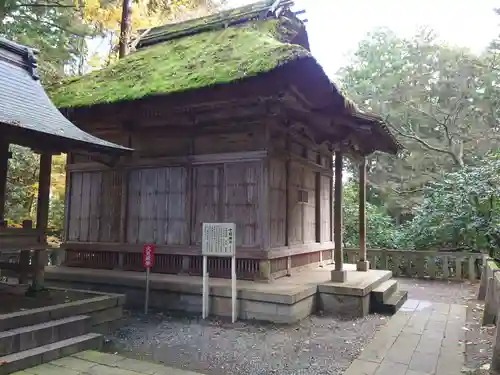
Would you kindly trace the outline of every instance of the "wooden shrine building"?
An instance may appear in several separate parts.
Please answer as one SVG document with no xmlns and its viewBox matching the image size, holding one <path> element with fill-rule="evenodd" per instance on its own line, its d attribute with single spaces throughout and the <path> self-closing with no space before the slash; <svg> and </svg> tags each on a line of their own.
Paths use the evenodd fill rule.
<svg viewBox="0 0 500 375">
<path fill-rule="evenodd" d="M 47 262 L 45 249 L 47 249 L 46 234 L 48 219 L 50 192 L 50 180 L 52 155 L 64 152 L 75 151 L 89 155 L 94 159 L 110 163 L 131 150 L 103 140 L 82 131 L 66 119 L 51 102 L 39 81 L 37 70 L 36 50 L 0 38 L 0 255 L 6 252 L 20 253 L 17 263 L 1 262 L 0 269 L 13 271 L 19 275 L 20 284 L 30 275 L 40 286 L 43 281 L 43 269 Z M 10 143 L 28 147 L 40 154 L 39 182 L 36 221 L 36 226 L 34 229 L 30 220 L 23 223 L 23 228 L 9 228 L 5 218 L 6 188 Z M 35 251 L 36 255 L 30 265 L 30 251 Z"/>
<path fill-rule="evenodd" d="M 49 88 L 51 98 L 70 120 L 93 135 L 133 148 L 133 155 L 122 158 L 114 168 L 97 162 L 78 152 L 72 152 L 67 165 L 68 177 L 65 244 L 67 266 L 142 271 L 141 252 L 144 243 L 156 243 L 156 256 L 153 272 L 192 275 L 201 274 L 201 230 L 203 222 L 234 222 L 237 226 L 237 274 L 240 279 L 271 279 L 289 274 L 294 268 L 331 261 L 337 246 L 335 278 L 342 278 L 341 227 L 341 179 L 343 155 L 351 156 L 364 167 L 364 157 L 377 150 L 395 154 L 400 147 L 380 118 L 362 113 L 332 83 L 311 54 L 304 25 L 290 9 L 291 1 L 267 0 L 200 19 L 147 30 L 134 44 L 135 51 L 113 65 Z M 228 277 L 230 272 L 229 259 L 209 259 L 210 276 Z M 337 203 L 334 215 L 334 190 Z M 333 186 L 334 168 L 337 184 Z"/>
</svg>

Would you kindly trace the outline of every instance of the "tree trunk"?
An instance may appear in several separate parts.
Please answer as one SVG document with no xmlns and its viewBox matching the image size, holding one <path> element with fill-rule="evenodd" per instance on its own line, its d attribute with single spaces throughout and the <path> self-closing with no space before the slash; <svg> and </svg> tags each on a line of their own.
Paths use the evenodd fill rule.
<svg viewBox="0 0 500 375">
<path fill-rule="evenodd" d="M 122 15 L 120 31 L 119 50 L 119 58 L 124 58 L 128 53 L 128 46 L 130 34 L 131 24 L 131 0 L 123 0 L 122 11 Z"/>
</svg>

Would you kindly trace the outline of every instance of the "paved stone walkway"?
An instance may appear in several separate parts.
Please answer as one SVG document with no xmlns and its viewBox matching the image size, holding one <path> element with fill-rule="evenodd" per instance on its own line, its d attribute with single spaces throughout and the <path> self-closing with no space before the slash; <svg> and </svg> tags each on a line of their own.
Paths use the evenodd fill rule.
<svg viewBox="0 0 500 375">
<path fill-rule="evenodd" d="M 464 362 L 464 348 L 466 313 L 466 306 L 454 304 L 439 303 L 409 299 L 403 306 L 376 335 L 375 337 L 351 365 L 344 375 L 460 375 Z"/>
<path fill-rule="evenodd" d="M 10 375 L 203 375 L 197 373 L 176 369 L 148 362 L 131 359 L 116 355 L 92 351 L 86 351 L 80 353 L 22 371 Z"/>
</svg>

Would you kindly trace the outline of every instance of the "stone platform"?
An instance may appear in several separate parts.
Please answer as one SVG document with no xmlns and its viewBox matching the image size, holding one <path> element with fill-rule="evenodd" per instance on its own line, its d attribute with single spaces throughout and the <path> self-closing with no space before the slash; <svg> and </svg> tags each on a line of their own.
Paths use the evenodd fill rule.
<svg viewBox="0 0 500 375">
<path fill-rule="evenodd" d="M 300 271 L 289 277 L 280 278 L 270 283 L 262 283 L 242 280 L 237 282 L 238 296 L 237 312 L 239 319 L 267 321 L 278 323 L 294 323 L 320 310 L 324 313 L 349 317 L 359 317 L 367 315 L 370 311 L 370 293 L 393 276 L 391 271 L 371 270 L 364 272 L 356 272 L 355 265 L 347 264 L 347 281 L 343 283 L 330 282 L 330 276 L 333 265 Z M 145 274 L 140 272 L 88 269 L 68 267 L 46 267 L 46 280 L 49 285 L 127 294 L 127 306 L 134 308 L 142 308 L 144 303 Z M 178 310 L 193 313 L 201 313 L 202 305 L 202 277 L 161 274 L 152 273 L 151 277 L 150 308 L 162 310 Z M 231 316 L 231 281 L 226 279 L 210 278 L 210 313 L 217 316 Z"/>
</svg>

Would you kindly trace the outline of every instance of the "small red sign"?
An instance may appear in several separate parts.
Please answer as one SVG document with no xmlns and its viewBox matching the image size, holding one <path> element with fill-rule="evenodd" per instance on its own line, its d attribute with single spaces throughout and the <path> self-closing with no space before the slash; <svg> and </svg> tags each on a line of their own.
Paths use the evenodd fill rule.
<svg viewBox="0 0 500 375">
<path fill-rule="evenodd" d="M 153 266 L 154 262 L 154 245 L 149 244 L 145 244 L 143 248 L 143 267 L 146 268 L 150 268 Z"/>
</svg>

